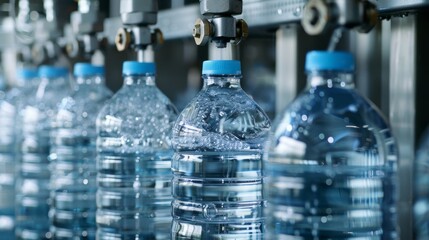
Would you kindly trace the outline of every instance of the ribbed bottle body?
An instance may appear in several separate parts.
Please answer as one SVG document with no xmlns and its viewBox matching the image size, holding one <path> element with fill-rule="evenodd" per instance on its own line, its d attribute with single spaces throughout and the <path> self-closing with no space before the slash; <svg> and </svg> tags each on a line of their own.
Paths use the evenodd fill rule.
<svg viewBox="0 0 429 240">
<path fill-rule="evenodd" d="M 172 127 L 177 115 L 176 109 L 155 85 L 153 75 L 140 75 L 136 76 L 125 76 L 125 84 L 102 110 L 97 119 L 97 178 L 98 188 L 96 197 L 97 203 L 96 221 L 98 226 L 97 239 L 169 239 L 171 222 L 171 163 L 172 153 L 170 136 Z"/>
<path fill-rule="evenodd" d="M 271 216 L 267 222 L 267 236 L 272 239 L 398 239 L 396 227 L 397 152 L 395 141 L 388 125 L 375 106 L 355 91 L 351 73 L 330 71 L 326 72 L 310 72 L 308 88 L 297 97 L 276 120 L 269 140 L 264 163 L 265 173 L 268 177 L 265 186 L 268 203 L 266 215 Z"/>
<path fill-rule="evenodd" d="M 27 101 L 32 97 L 34 89 L 31 88 L 35 86 L 29 82 L 27 86 L 21 86 L 13 88 L 6 93 L 4 98 L 0 102 L 0 185 L 0 234 L 8 239 L 13 239 L 15 235 L 15 194 L 16 172 L 20 158 L 20 153 L 19 151 L 21 135 L 19 112 L 23 105 Z"/>
<path fill-rule="evenodd" d="M 69 84 L 67 75 L 64 74 L 56 77 L 42 77 L 34 99 L 26 104 L 20 112 L 20 120 L 22 128 L 21 160 L 17 175 L 16 216 L 17 220 L 16 233 L 18 239 L 48 239 L 53 236 L 49 229 L 50 224 L 48 215 L 50 203 L 50 173 L 49 169 L 50 139 L 53 120 L 55 118 L 59 102 L 70 93 Z"/>
<path fill-rule="evenodd" d="M 270 122 L 267 116 L 245 92 L 239 87 L 240 75 L 222 76 L 204 75 L 204 88 L 183 111 L 176 122 L 173 133 L 173 144 L 175 151 L 172 166 L 174 175 L 173 182 L 173 220 L 172 233 L 173 239 L 264 239 L 264 221 L 263 210 L 265 203 L 262 188 L 263 179 L 262 170 L 262 150 L 266 135 L 270 127 Z"/>
<path fill-rule="evenodd" d="M 96 207 L 96 191 L 97 187 L 96 180 L 96 120 L 98 113 L 112 94 L 104 85 L 103 76 L 95 75 L 91 76 L 78 77 L 79 82 L 73 93 L 61 101 L 51 132 L 50 165 L 51 175 L 50 184 L 52 204 L 50 209 L 51 229 L 55 239 L 95 239 L 96 227 L 95 217 Z"/>
</svg>

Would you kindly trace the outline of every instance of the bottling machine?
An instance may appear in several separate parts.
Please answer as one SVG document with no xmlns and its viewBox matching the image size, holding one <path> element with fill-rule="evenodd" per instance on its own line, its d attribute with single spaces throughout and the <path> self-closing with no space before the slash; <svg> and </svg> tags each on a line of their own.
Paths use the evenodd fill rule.
<svg viewBox="0 0 429 240">
<path fill-rule="evenodd" d="M 244 44 L 236 45 L 246 38 L 250 40 L 245 44 L 251 44 L 254 37 L 269 39 L 270 46 L 259 43 L 257 47 L 263 51 L 275 50 L 275 108 L 278 112 L 287 105 L 304 85 L 304 54 L 311 49 L 328 49 L 330 41 L 339 41 L 337 48 L 349 50 L 355 54 L 358 68 L 356 74 L 358 89 L 379 106 L 390 121 L 399 146 L 399 203 L 398 208 L 401 239 L 413 239 L 413 217 L 412 213 L 413 195 L 412 183 L 416 144 L 423 130 L 429 123 L 429 113 L 425 108 L 428 104 L 427 93 L 429 70 L 426 66 L 429 58 L 429 0 L 423 0 L 202 0 L 198 1 L 182 0 L 161 1 L 151 0 L 79 0 L 77 5 L 75 1 L 43 0 L 35 1 L 21 0 L 1 1 L 2 11 L 10 13 L 4 14 L 0 31 L 1 40 L 2 65 L 11 84 L 13 84 L 12 71 L 19 65 L 39 65 L 43 63 L 73 62 L 80 58 L 93 59 L 96 52 L 102 52 L 107 69 L 107 81 L 110 88 L 117 89 L 120 76 L 120 62 L 127 58 L 136 58 L 140 61 L 155 58 L 158 63 L 161 86 L 167 94 L 186 87 L 187 68 L 200 62 L 202 57 L 217 58 L 242 58 L 246 64 L 247 53 Z M 128 49 L 135 50 L 128 53 L 117 53 Z M 189 61 L 182 61 L 190 56 L 195 59 Z M 198 45 L 207 47 L 195 47 L 193 41 Z M 153 53 L 152 48 L 160 48 Z"/>
</svg>

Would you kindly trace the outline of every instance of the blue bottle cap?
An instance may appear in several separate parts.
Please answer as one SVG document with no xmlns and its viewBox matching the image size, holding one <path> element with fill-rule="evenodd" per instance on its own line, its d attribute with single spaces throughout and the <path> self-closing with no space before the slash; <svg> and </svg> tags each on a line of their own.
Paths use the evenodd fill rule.
<svg viewBox="0 0 429 240">
<path fill-rule="evenodd" d="M 18 70 L 17 74 L 17 78 L 25 80 L 30 80 L 38 77 L 38 70 L 35 68 L 23 68 L 19 70 Z"/>
<path fill-rule="evenodd" d="M 352 54 L 347 52 L 333 51 L 312 51 L 306 54 L 306 62 L 305 67 L 306 71 L 330 70 L 334 71 L 338 71 L 351 72 L 355 70 L 355 64 L 354 59 Z"/>
<path fill-rule="evenodd" d="M 74 75 L 78 77 L 88 76 L 99 75 L 104 75 L 105 72 L 105 68 L 102 66 L 98 66 L 87 63 L 76 63 L 74 66 Z"/>
<path fill-rule="evenodd" d="M 202 74 L 213 75 L 241 75 L 241 66 L 240 61 L 234 60 L 210 60 L 208 61 L 204 61 L 203 64 Z"/>
<path fill-rule="evenodd" d="M 62 67 L 50 66 L 42 65 L 44 66 L 40 66 L 39 71 L 39 77 L 52 78 L 57 78 L 66 76 L 68 74 L 68 70 L 66 67 Z"/>
<path fill-rule="evenodd" d="M 123 74 L 126 75 L 154 75 L 156 71 L 156 67 L 154 63 L 152 62 L 143 62 L 131 61 L 127 61 L 123 63 Z"/>
</svg>

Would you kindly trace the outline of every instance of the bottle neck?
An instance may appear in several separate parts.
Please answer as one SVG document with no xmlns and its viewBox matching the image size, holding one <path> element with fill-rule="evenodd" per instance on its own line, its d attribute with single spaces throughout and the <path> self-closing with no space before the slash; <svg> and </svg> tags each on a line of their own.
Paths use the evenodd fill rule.
<svg viewBox="0 0 429 240">
<path fill-rule="evenodd" d="M 127 86 L 133 87 L 136 86 L 143 86 L 141 87 L 148 86 L 155 86 L 155 75 L 127 75 L 125 76 L 124 77 L 124 85 Z"/>
<path fill-rule="evenodd" d="M 16 87 L 21 88 L 34 88 L 39 85 L 40 81 L 40 79 L 36 78 L 32 78 L 34 79 L 23 79 L 17 80 L 16 85 Z"/>
<path fill-rule="evenodd" d="M 63 77 L 51 78 L 42 77 L 36 91 L 36 98 L 39 99 L 43 98 L 46 92 L 49 91 L 54 91 L 52 92 L 61 91 L 69 88 L 68 84 L 69 84 L 68 80 L 69 80 L 67 76 L 61 76 Z"/>
<path fill-rule="evenodd" d="M 105 83 L 105 80 L 103 76 L 99 75 L 95 75 L 91 76 L 82 76 L 76 77 L 76 81 L 77 85 L 100 85 Z"/>
<path fill-rule="evenodd" d="M 215 86 L 223 88 L 241 88 L 240 82 L 241 76 L 242 75 L 203 75 L 204 84 L 203 89 L 208 87 Z"/>
<path fill-rule="evenodd" d="M 346 88 L 350 89 L 355 87 L 355 85 L 353 79 L 353 74 L 349 72 L 326 71 L 312 71 L 308 73 L 307 83 L 309 88 L 310 87 L 325 86 L 330 88 L 334 87 L 341 88 Z"/>
<path fill-rule="evenodd" d="M 43 85 L 58 86 L 64 85 L 68 84 L 68 77 L 64 76 L 60 77 L 52 78 L 46 78 L 42 77 L 39 85 Z"/>
</svg>

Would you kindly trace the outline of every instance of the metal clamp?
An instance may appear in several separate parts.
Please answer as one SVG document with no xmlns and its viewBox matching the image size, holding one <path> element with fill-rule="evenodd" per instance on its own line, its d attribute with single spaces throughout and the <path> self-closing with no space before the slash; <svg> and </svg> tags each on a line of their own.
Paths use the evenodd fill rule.
<svg viewBox="0 0 429 240">
<path fill-rule="evenodd" d="M 245 21 L 241 19 L 235 19 L 232 15 L 242 14 L 242 0 L 200 0 L 200 8 L 201 14 L 210 18 L 206 19 L 197 19 L 194 26 L 193 33 L 194 40 L 197 45 L 204 45 L 211 41 L 215 42 L 218 48 L 225 48 L 228 42 L 234 44 L 238 44 L 248 36 L 248 27 Z"/>
<path fill-rule="evenodd" d="M 127 49 L 132 48 L 138 51 L 140 50 L 144 50 L 147 46 L 151 45 L 155 46 L 163 44 L 164 40 L 163 35 L 160 29 L 155 29 L 152 31 L 146 27 L 141 27 L 125 28 L 119 28 L 115 39 L 115 43 L 118 51 L 124 51 Z"/>
<path fill-rule="evenodd" d="M 78 11 L 72 13 L 70 19 L 72 31 L 72 36 L 66 41 L 68 41 L 65 48 L 68 56 L 74 58 L 80 55 L 90 56 L 98 49 L 100 48 L 100 42 L 104 39 L 99 39 L 96 34 L 103 31 L 102 17 L 100 17 L 99 10 L 99 0 L 79 0 L 78 5 Z"/>
<path fill-rule="evenodd" d="M 158 0 L 121 0 L 120 5 L 121 20 L 125 27 L 120 28 L 117 33 L 115 39 L 115 43 L 118 51 L 124 51 L 130 48 L 134 49 L 137 53 L 139 60 L 143 61 L 143 52 L 149 45 L 156 46 L 162 44 L 164 40 L 162 32 L 158 29 L 151 30 L 149 26 L 157 23 L 158 4 Z"/>
</svg>

